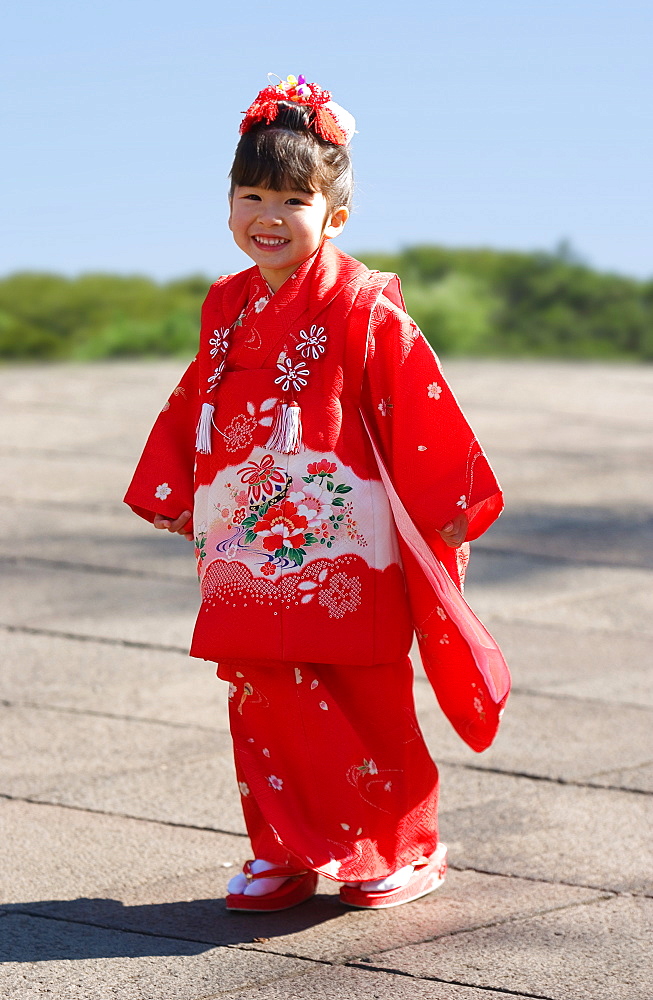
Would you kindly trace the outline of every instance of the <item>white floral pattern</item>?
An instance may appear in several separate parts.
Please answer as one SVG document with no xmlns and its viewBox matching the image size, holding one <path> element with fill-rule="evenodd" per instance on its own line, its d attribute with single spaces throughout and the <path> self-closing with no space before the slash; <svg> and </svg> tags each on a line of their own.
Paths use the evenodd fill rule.
<svg viewBox="0 0 653 1000">
<path fill-rule="evenodd" d="M 255 301 L 254 305 L 254 309 L 257 314 L 261 312 L 269 302 L 269 296 L 263 296 Z"/>
<path fill-rule="evenodd" d="M 238 785 L 241 794 L 245 797 L 249 795 L 250 791 L 249 787 L 246 782 L 242 781 L 238 783 Z"/>
<path fill-rule="evenodd" d="M 283 780 L 275 775 L 270 775 L 267 779 L 268 782 L 273 789 L 278 791 L 282 790 L 283 786 Z"/>
<path fill-rule="evenodd" d="M 218 353 L 226 354 L 228 347 L 229 328 L 227 328 L 214 330 L 214 337 L 209 339 L 210 351 L 211 357 L 215 358 Z"/>
<path fill-rule="evenodd" d="M 308 334 L 305 330 L 301 330 L 299 334 L 303 341 L 297 345 L 297 351 L 305 358 L 312 358 L 316 361 L 325 351 L 325 345 L 327 341 L 327 337 L 324 332 L 324 327 L 319 328 L 315 325 L 312 325 Z"/>
<path fill-rule="evenodd" d="M 435 381 L 427 386 L 427 391 L 428 397 L 437 400 L 441 397 L 442 389 Z"/>
<path fill-rule="evenodd" d="M 461 495 L 459 499 L 456 504 L 456 505 L 461 507 L 463 510 L 467 508 L 468 504 L 466 495 Z"/>
<path fill-rule="evenodd" d="M 158 485 L 155 491 L 155 495 L 156 499 L 162 500 L 166 500 L 172 492 L 171 488 L 167 482 L 165 482 L 159 485 Z"/>
<path fill-rule="evenodd" d="M 299 361 L 294 364 L 291 359 L 286 357 L 282 362 L 277 363 L 277 367 L 283 374 L 275 379 L 275 384 L 280 385 L 283 392 L 288 392 L 291 385 L 295 391 L 299 391 L 307 385 L 307 378 L 310 374 L 310 370 L 305 365 L 303 361 Z"/>
</svg>

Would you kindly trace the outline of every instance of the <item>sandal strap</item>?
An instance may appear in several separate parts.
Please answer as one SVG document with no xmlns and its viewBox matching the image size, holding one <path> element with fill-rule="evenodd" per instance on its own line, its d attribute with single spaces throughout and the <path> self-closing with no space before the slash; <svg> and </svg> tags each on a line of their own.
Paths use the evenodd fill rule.
<svg viewBox="0 0 653 1000">
<path fill-rule="evenodd" d="M 243 867 L 243 871 L 248 881 L 253 881 L 265 878 L 272 878 L 297 879 L 307 874 L 308 869 L 297 871 L 284 866 L 279 866 L 257 873 L 251 872 L 251 866 L 253 862 L 248 860 Z"/>
</svg>

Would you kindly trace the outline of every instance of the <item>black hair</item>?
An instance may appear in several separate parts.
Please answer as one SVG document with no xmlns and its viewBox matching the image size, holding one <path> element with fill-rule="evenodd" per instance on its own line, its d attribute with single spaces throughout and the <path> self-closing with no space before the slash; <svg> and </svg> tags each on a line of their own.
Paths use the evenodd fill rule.
<svg viewBox="0 0 653 1000">
<path fill-rule="evenodd" d="M 277 117 L 270 125 L 260 121 L 240 137 L 230 173 L 232 195 L 236 186 L 259 187 L 275 190 L 320 191 L 325 197 L 330 212 L 341 206 L 350 208 L 353 196 L 353 170 L 348 147 L 336 145 L 323 139 L 310 130 L 315 111 L 305 105 L 280 103 Z"/>
</svg>

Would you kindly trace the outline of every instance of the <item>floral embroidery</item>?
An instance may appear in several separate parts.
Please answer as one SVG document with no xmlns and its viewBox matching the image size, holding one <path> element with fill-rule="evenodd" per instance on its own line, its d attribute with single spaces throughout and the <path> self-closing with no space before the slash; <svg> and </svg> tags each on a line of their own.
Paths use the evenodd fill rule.
<svg viewBox="0 0 653 1000">
<path fill-rule="evenodd" d="M 257 314 L 260 313 L 269 301 L 269 296 L 263 296 L 255 301 L 254 305 L 254 309 Z"/>
<path fill-rule="evenodd" d="M 314 690 L 318 687 L 319 683 L 317 679 L 314 679 L 311 683 L 310 687 L 312 689 L 310 690 Z"/>
<path fill-rule="evenodd" d="M 358 765 L 355 769 L 363 775 L 369 774 L 374 775 L 378 774 L 378 769 L 375 763 L 372 759 L 368 760 L 364 758 L 362 765 Z"/>
<path fill-rule="evenodd" d="M 283 392 L 288 392 L 291 385 L 295 391 L 299 391 L 307 385 L 307 378 L 310 374 L 310 370 L 304 365 L 303 361 L 299 361 L 294 364 L 291 359 L 286 357 L 282 362 L 277 363 L 277 367 L 283 374 L 275 379 L 275 384 L 280 385 Z"/>
<path fill-rule="evenodd" d="M 207 525 L 202 523 L 197 529 L 196 535 L 194 539 L 195 549 L 195 557 L 199 566 L 206 557 Z"/>
<path fill-rule="evenodd" d="M 155 495 L 156 499 L 162 500 L 166 500 L 169 495 L 171 494 L 172 490 L 168 483 L 164 482 L 158 486 L 155 491 Z"/>
<path fill-rule="evenodd" d="M 322 700 L 319 704 L 320 709 L 325 710 L 323 711 L 328 711 L 328 706 L 326 702 Z"/>
<path fill-rule="evenodd" d="M 284 547 L 291 549 L 297 549 L 306 543 L 306 531 L 308 524 L 307 518 L 300 514 L 295 504 L 289 501 L 284 501 L 275 505 L 271 505 L 265 515 L 258 520 L 252 527 L 252 531 L 258 535 L 263 541 L 263 546 L 267 551 L 274 552 Z"/>
<path fill-rule="evenodd" d="M 427 393 L 428 397 L 437 400 L 439 399 L 442 392 L 442 388 L 435 382 L 432 382 L 427 388 Z"/>
<path fill-rule="evenodd" d="M 378 409 L 383 417 L 386 417 L 390 409 L 392 409 L 393 405 L 390 400 L 390 396 L 386 399 L 381 399 L 378 405 Z"/>
<path fill-rule="evenodd" d="M 318 598 L 320 604 L 328 609 L 330 618 L 342 618 L 348 612 L 356 610 L 361 605 L 361 579 L 355 576 L 349 577 L 346 573 L 338 572 L 332 575 L 329 581 L 329 587 L 321 591 Z"/>
<path fill-rule="evenodd" d="M 275 466 L 273 456 L 269 454 L 264 456 L 260 463 L 250 462 L 238 473 L 243 483 L 249 485 L 249 495 L 258 504 L 265 496 L 269 497 L 273 496 L 275 489 L 279 489 L 287 482 L 282 467 Z"/>
<path fill-rule="evenodd" d="M 456 505 L 461 507 L 461 509 L 466 509 L 468 505 L 467 503 L 467 499 L 466 495 L 462 495 L 458 501 L 457 501 Z"/>
<path fill-rule="evenodd" d="M 228 696 L 229 700 L 232 700 L 236 693 L 237 693 L 237 689 L 236 685 L 231 682 L 229 683 Z"/>
<path fill-rule="evenodd" d="M 439 606 L 435 609 L 438 615 L 442 620 L 446 620 L 447 616 L 443 608 Z"/>
<path fill-rule="evenodd" d="M 318 462 L 314 462 L 307 465 L 307 471 L 310 476 L 319 476 L 321 477 L 335 472 L 337 468 L 337 464 L 327 461 L 326 459 L 322 459 Z"/>
<path fill-rule="evenodd" d="M 209 339 L 210 352 L 210 356 L 214 358 L 220 353 L 226 354 L 228 347 L 228 342 L 229 328 L 223 328 L 225 329 L 214 330 L 214 337 Z"/>
<path fill-rule="evenodd" d="M 449 644 L 449 638 L 447 634 L 443 634 L 439 641 L 440 643 L 445 645 Z"/>
<path fill-rule="evenodd" d="M 281 791 L 283 787 L 283 780 L 275 775 L 272 775 L 267 778 L 268 782 L 273 789 Z"/>
<path fill-rule="evenodd" d="M 240 414 L 233 418 L 223 433 L 226 450 L 232 452 L 245 449 L 250 446 L 253 440 L 253 434 L 256 429 L 258 422 L 254 417 Z"/>
<path fill-rule="evenodd" d="M 262 751 L 263 755 L 267 757 L 268 759 L 270 756 L 270 752 L 268 748 L 263 748 Z"/>
<path fill-rule="evenodd" d="M 214 373 L 207 380 L 209 384 L 208 393 L 219 384 L 226 362 L 226 358 L 223 357 L 219 364 L 215 369 Z"/>
<path fill-rule="evenodd" d="M 324 353 L 327 337 L 324 333 L 324 328 L 312 325 L 309 333 L 303 330 L 300 331 L 299 335 L 305 342 L 297 344 L 297 351 L 305 358 L 311 357 L 315 360 L 319 359 L 320 355 Z"/>
<path fill-rule="evenodd" d="M 238 783 L 238 785 L 241 795 L 246 796 L 250 795 L 250 791 L 249 787 L 246 782 L 242 781 Z"/>
</svg>

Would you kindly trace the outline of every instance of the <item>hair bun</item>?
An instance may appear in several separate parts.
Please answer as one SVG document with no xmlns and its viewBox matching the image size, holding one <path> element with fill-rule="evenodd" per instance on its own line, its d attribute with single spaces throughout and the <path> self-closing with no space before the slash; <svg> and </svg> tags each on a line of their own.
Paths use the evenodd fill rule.
<svg viewBox="0 0 653 1000">
<path fill-rule="evenodd" d="M 281 80 L 276 86 L 272 84 L 261 90 L 245 114 L 239 131 L 243 135 L 261 120 L 267 124 L 274 122 L 279 112 L 280 104 L 294 103 L 311 108 L 314 112 L 313 119 L 309 127 L 321 138 L 333 144 L 342 146 L 349 145 L 355 132 L 355 120 L 349 112 L 331 100 L 331 94 L 314 83 L 308 84 L 301 74 L 298 79 L 291 75 L 285 81 Z"/>
</svg>

